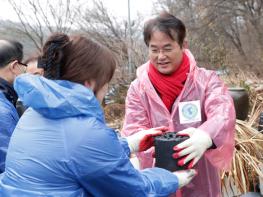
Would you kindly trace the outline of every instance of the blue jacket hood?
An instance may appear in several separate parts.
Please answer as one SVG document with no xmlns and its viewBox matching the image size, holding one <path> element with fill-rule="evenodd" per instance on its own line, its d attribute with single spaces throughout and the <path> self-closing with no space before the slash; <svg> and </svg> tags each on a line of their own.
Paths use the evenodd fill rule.
<svg viewBox="0 0 263 197">
<path fill-rule="evenodd" d="M 57 119 L 83 115 L 86 116 L 95 116 L 96 118 L 103 119 L 103 113 L 100 104 L 96 98 L 91 90 L 80 84 L 79 84 L 64 80 L 50 80 L 40 76 L 28 74 L 24 74 L 17 77 L 14 83 L 14 88 L 16 91 L 23 104 L 34 109 L 39 113 L 48 118 Z"/>
</svg>

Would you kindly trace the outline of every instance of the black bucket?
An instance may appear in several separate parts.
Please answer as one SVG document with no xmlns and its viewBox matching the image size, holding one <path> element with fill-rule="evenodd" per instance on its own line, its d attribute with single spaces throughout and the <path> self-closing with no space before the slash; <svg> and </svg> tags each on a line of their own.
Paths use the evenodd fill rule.
<svg viewBox="0 0 263 197">
<path fill-rule="evenodd" d="M 168 132 L 160 136 L 155 137 L 155 142 L 154 140 L 155 147 L 155 151 L 156 165 L 154 166 L 158 167 L 163 168 L 172 172 L 179 170 L 183 170 L 187 169 L 189 162 L 182 166 L 178 166 L 178 161 L 182 158 L 174 159 L 172 156 L 174 152 L 173 147 L 178 144 L 189 138 L 188 136 L 177 136 L 175 132 Z"/>
</svg>

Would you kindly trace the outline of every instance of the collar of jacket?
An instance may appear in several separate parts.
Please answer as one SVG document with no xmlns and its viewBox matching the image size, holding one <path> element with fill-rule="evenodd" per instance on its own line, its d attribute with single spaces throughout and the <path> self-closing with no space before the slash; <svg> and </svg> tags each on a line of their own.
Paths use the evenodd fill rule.
<svg viewBox="0 0 263 197">
<path fill-rule="evenodd" d="M 50 119 L 56 119 L 69 118 L 79 116 L 83 116 L 94 117 L 103 122 L 104 124 L 104 118 L 103 111 L 99 102 L 94 94 L 92 90 L 80 84 L 65 80 L 51 80 L 44 77 L 30 74 L 22 74 L 16 77 L 14 84 L 14 88 L 18 94 L 21 100 L 24 105 L 30 107 L 42 115 Z"/>
<path fill-rule="evenodd" d="M 7 99 L 8 100 L 15 106 L 16 106 L 16 101 L 17 103 L 18 96 L 14 89 L 12 85 L 11 85 L 5 80 L 1 78 L 0 79 L 0 92 L 2 92 L 5 96 Z"/>
</svg>

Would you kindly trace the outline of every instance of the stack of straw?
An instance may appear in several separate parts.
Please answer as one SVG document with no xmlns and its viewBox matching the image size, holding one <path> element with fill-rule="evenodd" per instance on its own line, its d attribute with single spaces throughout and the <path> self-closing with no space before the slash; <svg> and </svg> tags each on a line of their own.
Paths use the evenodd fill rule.
<svg viewBox="0 0 263 197">
<path fill-rule="evenodd" d="M 262 95 L 255 92 L 250 92 L 250 100 L 253 101 L 252 108 L 248 120 L 246 121 L 237 120 L 235 128 L 235 142 L 234 157 L 232 163 L 232 169 L 228 172 L 224 171 L 221 176 L 222 180 L 222 189 L 226 189 L 225 186 L 225 181 L 233 182 L 236 188 L 239 192 L 244 193 L 255 189 L 255 185 L 258 183 L 259 177 L 263 177 L 263 173 L 260 168 L 261 165 L 263 165 L 263 134 L 259 132 L 256 128 L 258 128 L 258 118 L 261 112 L 263 112 L 263 99 Z"/>
</svg>

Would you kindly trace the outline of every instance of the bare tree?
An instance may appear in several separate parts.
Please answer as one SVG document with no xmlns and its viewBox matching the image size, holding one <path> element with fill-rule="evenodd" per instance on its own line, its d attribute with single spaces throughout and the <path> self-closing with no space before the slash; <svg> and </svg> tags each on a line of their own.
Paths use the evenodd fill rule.
<svg viewBox="0 0 263 197">
<path fill-rule="evenodd" d="M 263 52 L 263 38 L 262 40 L 263 32 L 263 16 L 262 18 L 263 10 L 263 0 L 245 0 L 239 1 L 209 0 L 211 5 L 215 13 L 211 13 L 210 17 L 216 14 L 217 15 L 214 19 L 217 29 L 217 31 L 224 35 L 227 41 L 229 40 L 237 50 L 239 57 L 235 59 L 242 60 L 238 62 L 239 65 L 243 63 L 252 66 L 257 70 L 261 66 L 263 59 L 262 60 Z M 250 52 L 253 51 L 253 53 Z"/>
<path fill-rule="evenodd" d="M 54 32 L 63 32 L 68 33 L 74 25 L 75 19 L 78 13 L 76 8 L 81 6 L 80 0 L 75 0 L 74 3 L 70 0 L 59 0 L 55 1 L 43 0 L 25 0 L 21 1 L 13 0 L 8 0 L 8 1 L 16 13 L 21 25 L 14 24 L 12 28 L 19 33 L 24 35 L 30 39 L 34 44 L 37 50 L 40 50 L 44 43 L 44 40 L 47 34 Z"/>
<path fill-rule="evenodd" d="M 130 48 L 132 52 L 132 58 L 133 72 L 137 66 L 146 60 L 144 49 L 142 38 L 141 24 L 141 20 L 139 17 L 131 22 L 131 32 L 132 42 L 130 42 L 128 33 L 128 24 L 127 19 L 123 19 L 117 18 L 110 14 L 106 8 L 101 0 L 93 0 L 93 7 L 88 7 L 84 9 L 80 9 L 79 13 L 83 13 L 78 21 L 79 28 L 81 32 L 85 32 L 89 36 L 95 39 L 99 42 L 111 49 L 118 57 L 120 66 L 118 70 L 125 81 L 127 78 L 128 52 L 128 48 Z M 132 73 L 133 76 L 129 76 L 132 78 L 134 77 L 134 72 Z"/>
</svg>

